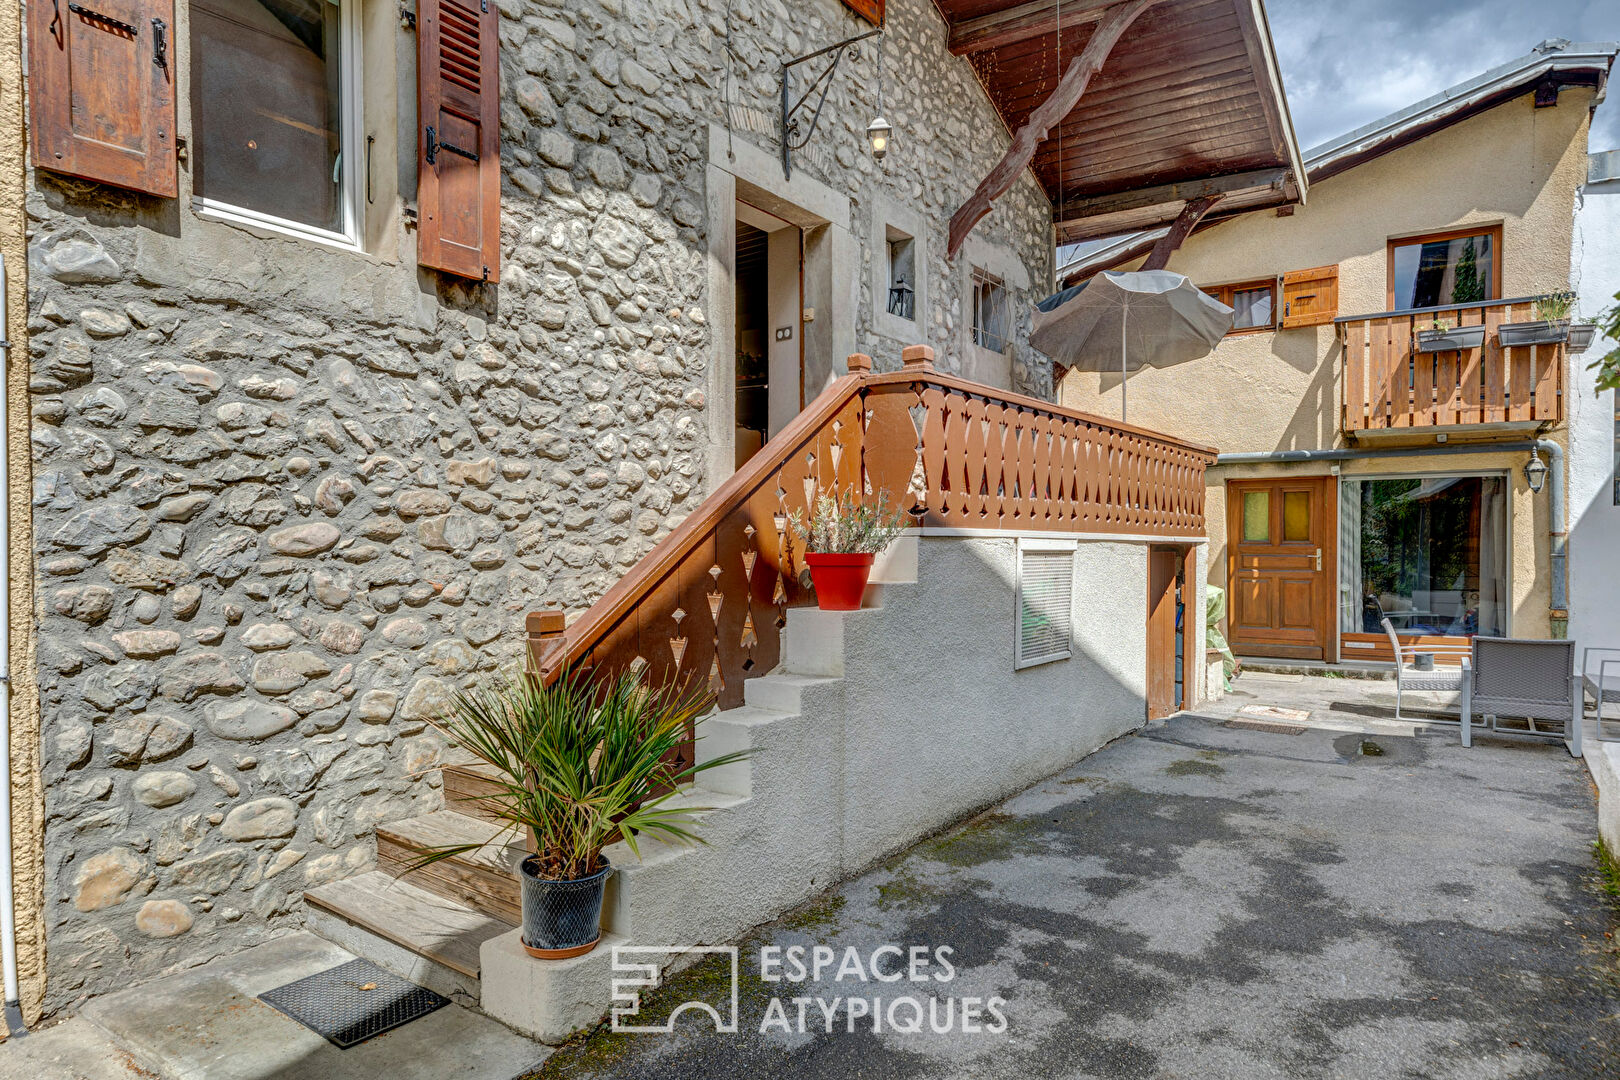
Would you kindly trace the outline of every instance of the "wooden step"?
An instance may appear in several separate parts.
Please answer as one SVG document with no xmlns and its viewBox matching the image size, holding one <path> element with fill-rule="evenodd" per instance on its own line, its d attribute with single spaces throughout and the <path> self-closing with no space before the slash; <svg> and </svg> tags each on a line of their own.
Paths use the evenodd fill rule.
<svg viewBox="0 0 1620 1080">
<path fill-rule="evenodd" d="M 513 929 L 511 924 L 473 910 L 376 870 L 359 876 L 323 885 L 304 893 L 312 913 L 311 927 L 344 945 L 405 977 L 427 986 L 433 973 L 411 959 L 416 956 L 473 981 L 480 976 L 480 948 L 484 941 Z M 351 925 L 401 948 L 409 955 L 401 955 L 398 950 L 369 948 L 345 928 Z M 330 924 L 322 915 L 341 920 Z"/>
<path fill-rule="evenodd" d="M 522 919 L 516 868 L 518 861 L 526 852 L 510 829 L 500 833 L 492 823 L 448 810 L 377 826 L 378 869 L 391 876 L 399 877 L 419 888 L 516 926 Z M 457 855 L 405 874 L 406 869 L 427 849 L 471 843 L 483 845 L 477 850 Z"/>
<path fill-rule="evenodd" d="M 503 790 L 495 780 L 496 770 L 484 762 L 445 765 L 442 769 L 444 801 L 446 809 L 471 817 L 497 823 L 503 820 L 481 800 Z"/>
</svg>

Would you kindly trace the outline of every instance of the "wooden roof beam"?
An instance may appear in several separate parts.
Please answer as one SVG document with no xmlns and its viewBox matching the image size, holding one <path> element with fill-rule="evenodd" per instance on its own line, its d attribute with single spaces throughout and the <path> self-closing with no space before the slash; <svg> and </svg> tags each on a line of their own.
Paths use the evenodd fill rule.
<svg viewBox="0 0 1620 1080">
<path fill-rule="evenodd" d="M 1214 195 L 1224 196 L 1236 192 L 1257 189 L 1282 189 L 1290 171 L 1284 166 L 1158 185 L 1127 191 L 1085 196 L 1069 196 L 1054 211 L 1054 222 L 1058 223 L 1122 211 L 1143 209 L 1166 204 L 1182 203 Z"/>
<path fill-rule="evenodd" d="M 949 52 L 958 56 L 987 50 L 1055 32 L 1058 28 L 1058 4 L 1053 0 L 1032 0 L 997 12 L 962 21 L 951 27 L 948 43 Z M 1109 7 L 1117 5 L 1122 0 L 1070 0 L 1063 14 L 1063 26 L 1071 28 L 1098 21 Z"/>
<path fill-rule="evenodd" d="M 1223 196 L 1217 194 L 1199 197 L 1188 201 L 1167 233 L 1157 241 L 1140 269 L 1145 270 L 1158 270 L 1166 267 L 1172 254 L 1178 249 L 1204 216 Z"/>
<path fill-rule="evenodd" d="M 1083 95 L 1090 80 L 1102 67 L 1113 47 L 1132 22 L 1157 0 L 1130 0 L 1110 8 L 1080 54 L 1068 67 L 1051 95 L 1033 110 L 1025 124 L 1017 131 L 1007 152 L 966 202 L 953 214 L 950 223 L 947 257 L 953 260 L 969 232 L 990 212 L 994 200 L 1006 192 L 1031 161 L 1037 147 L 1051 128 L 1072 111 Z"/>
</svg>

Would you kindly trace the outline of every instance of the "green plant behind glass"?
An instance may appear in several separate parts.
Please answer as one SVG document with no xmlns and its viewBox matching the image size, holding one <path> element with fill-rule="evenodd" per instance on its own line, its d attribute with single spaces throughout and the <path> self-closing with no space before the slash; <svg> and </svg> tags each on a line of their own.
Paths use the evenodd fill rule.
<svg viewBox="0 0 1620 1080">
<path fill-rule="evenodd" d="M 1597 371 L 1597 389 L 1600 393 L 1605 390 L 1620 390 L 1620 343 L 1614 348 L 1591 364 L 1589 368 Z M 1617 303 L 1602 312 L 1597 318 L 1599 334 L 1615 342 L 1620 342 L 1620 291 L 1613 296 Z"/>
</svg>

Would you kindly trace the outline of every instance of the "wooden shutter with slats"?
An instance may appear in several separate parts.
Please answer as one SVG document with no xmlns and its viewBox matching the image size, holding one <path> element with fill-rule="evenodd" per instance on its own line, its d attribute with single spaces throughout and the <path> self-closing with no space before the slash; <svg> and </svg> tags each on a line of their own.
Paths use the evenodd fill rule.
<svg viewBox="0 0 1620 1080">
<path fill-rule="evenodd" d="M 35 166 L 160 196 L 177 195 L 173 26 L 173 0 L 29 0 L 27 5 L 31 152 Z"/>
<path fill-rule="evenodd" d="M 1281 279 L 1281 328 L 1289 328 L 1312 326 L 1330 323 L 1336 318 L 1338 302 L 1338 264 L 1284 273 Z"/>
<path fill-rule="evenodd" d="M 477 280 L 499 281 L 500 168 L 497 12 L 491 0 L 418 0 L 419 264 Z"/>
</svg>

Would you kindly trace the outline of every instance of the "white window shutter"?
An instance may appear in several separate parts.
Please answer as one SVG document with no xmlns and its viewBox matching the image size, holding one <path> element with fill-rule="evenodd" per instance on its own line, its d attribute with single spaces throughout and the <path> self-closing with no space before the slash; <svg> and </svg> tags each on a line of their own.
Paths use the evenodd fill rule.
<svg viewBox="0 0 1620 1080">
<path fill-rule="evenodd" d="M 1072 653 L 1072 620 L 1073 584 L 1076 544 L 1071 541 L 1047 541 L 1020 539 L 1018 543 L 1017 624 L 1015 628 L 1015 669 L 1071 658 Z"/>
</svg>

